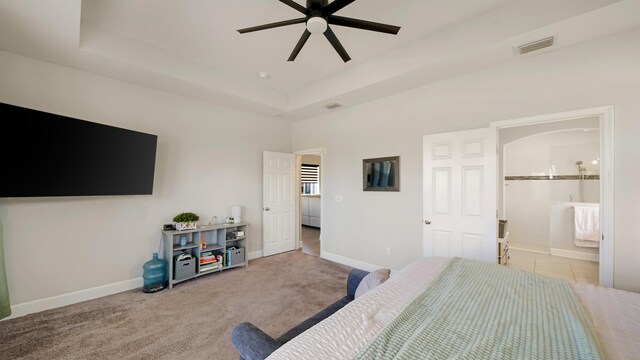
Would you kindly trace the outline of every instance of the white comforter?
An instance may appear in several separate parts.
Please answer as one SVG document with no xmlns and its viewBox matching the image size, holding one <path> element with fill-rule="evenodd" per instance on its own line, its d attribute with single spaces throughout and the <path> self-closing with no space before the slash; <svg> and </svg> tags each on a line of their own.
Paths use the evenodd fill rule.
<svg viewBox="0 0 640 360">
<path fill-rule="evenodd" d="M 417 260 L 392 275 L 390 279 L 349 304 L 331 316 L 287 343 L 269 356 L 267 360 L 318 359 L 351 359 L 416 297 L 423 292 L 435 276 L 439 274 L 449 262 L 448 258 L 432 257 Z M 577 284 L 573 287 L 593 322 L 606 359 L 640 359 L 640 294 L 586 285 Z"/>
</svg>

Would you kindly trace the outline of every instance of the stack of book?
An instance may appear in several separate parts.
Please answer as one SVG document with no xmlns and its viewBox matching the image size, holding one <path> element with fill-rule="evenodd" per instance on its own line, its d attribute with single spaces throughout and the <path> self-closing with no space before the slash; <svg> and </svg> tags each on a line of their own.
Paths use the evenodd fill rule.
<svg viewBox="0 0 640 360">
<path fill-rule="evenodd" d="M 213 253 L 213 250 L 206 251 L 202 251 L 200 254 L 200 273 L 204 272 L 219 269 L 223 266 L 222 265 Z"/>
</svg>

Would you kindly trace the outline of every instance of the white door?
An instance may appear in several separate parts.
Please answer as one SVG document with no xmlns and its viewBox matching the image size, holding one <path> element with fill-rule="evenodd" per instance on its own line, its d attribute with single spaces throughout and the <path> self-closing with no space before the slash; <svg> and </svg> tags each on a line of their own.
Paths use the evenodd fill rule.
<svg viewBox="0 0 640 360">
<path fill-rule="evenodd" d="M 497 167 L 496 128 L 484 128 L 472 130 L 423 136 L 423 248 L 424 256 L 459 257 L 497 262 Z"/>
<path fill-rule="evenodd" d="M 295 240 L 295 234 L 294 165 L 294 154 L 271 152 L 264 151 L 263 156 L 263 257 L 287 251 L 294 250 Z"/>
</svg>

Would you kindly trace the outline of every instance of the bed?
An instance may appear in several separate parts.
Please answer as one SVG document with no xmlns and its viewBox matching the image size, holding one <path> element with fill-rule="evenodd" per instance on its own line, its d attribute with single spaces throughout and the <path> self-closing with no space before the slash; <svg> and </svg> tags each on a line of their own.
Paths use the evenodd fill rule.
<svg viewBox="0 0 640 360">
<path fill-rule="evenodd" d="M 285 344 L 269 356 L 268 360 L 309 359 L 425 358 L 478 357 L 478 353 L 442 353 L 426 356 L 419 350 L 400 356 L 388 355 L 375 355 L 374 345 L 378 344 L 378 349 L 392 347 L 393 342 L 384 336 L 401 318 L 405 318 L 406 311 L 421 300 L 423 304 L 434 302 L 433 298 L 423 298 L 443 277 L 452 266 L 453 258 L 429 257 L 417 260 L 393 274 L 389 280 L 363 295 L 329 317 Z M 568 284 L 560 279 L 548 284 L 568 287 L 579 308 L 578 314 L 571 321 L 570 338 L 577 332 L 585 336 L 578 341 L 578 352 L 588 348 L 596 352 L 595 356 L 585 353 L 577 358 L 631 359 L 640 357 L 640 294 L 582 284 Z M 486 309 L 478 321 L 488 321 L 502 313 L 510 311 L 500 303 L 500 299 L 495 299 L 495 307 Z M 508 358 L 542 358 L 545 350 L 538 350 L 531 346 L 526 350 L 534 352 L 515 352 Z M 557 341 L 550 346 L 565 346 L 557 340 L 563 336 L 551 329 L 540 342 Z M 500 268 L 498 274 L 505 272 L 520 272 L 526 276 L 540 277 L 544 281 L 550 279 L 515 269 L 508 269 L 495 265 L 488 265 L 490 271 Z M 482 358 L 505 358 L 504 353 L 496 353 L 494 348 L 481 350 L 488 352 Z M 497 293 L 513 293 L 518 297 L 513 285 L 506 280 L 505 291 L 491 290 Z M 450 338 L 433 348 L 449 349 L 457 347 L 450 344 Z M 579 329 L 573 324 L 580 314 L 584 315 L 585 325 Z M 528 285 L 523 285 L 523 291 L 532 291 Z M 505 326 L 498 321 L 496 327 Z M 512 346 L 502 346 L 501 351 Z M 465 334 L 460 334 L 457 338 L 463 338 Z M 535 289 L 535 294 L 543 292 Z M 412 346 L 402 345 L 403 349 Z"/>
</svg>

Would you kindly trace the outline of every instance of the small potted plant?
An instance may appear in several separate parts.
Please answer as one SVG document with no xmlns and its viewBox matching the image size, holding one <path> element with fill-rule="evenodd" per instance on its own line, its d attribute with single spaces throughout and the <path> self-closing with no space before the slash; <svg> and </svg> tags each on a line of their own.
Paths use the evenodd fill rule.
<svg viewBox="0 0 640 360">
<path fill-rule="evenodd" d="M 199 216 L 194 213 L 190 212 L 184 212 L 174 216 L 173 220 L 176 224 L 176 230 L 180 231 L 185 230 L 196 229 L 197 227 L 196 223 L 199 219 Z"/>
</svg>

